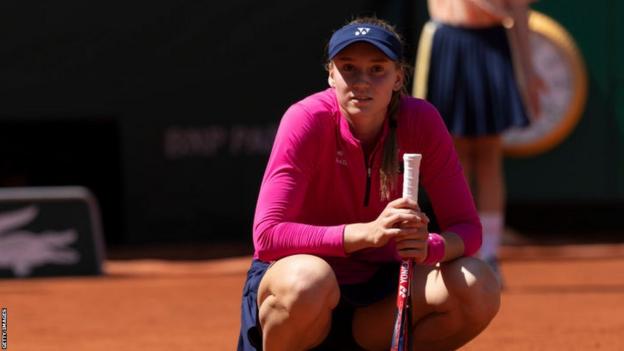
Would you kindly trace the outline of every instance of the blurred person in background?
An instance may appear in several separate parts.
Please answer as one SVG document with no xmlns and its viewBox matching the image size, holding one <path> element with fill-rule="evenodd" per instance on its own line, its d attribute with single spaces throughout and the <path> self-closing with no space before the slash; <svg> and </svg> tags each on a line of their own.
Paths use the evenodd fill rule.
<svg viewBox="0 0 624 351">
<path fill-rule="evenodd" d="M 511 127 L 525 127 L 540 110 L 538 96 L 544 85 L 532 67 L 528 35 L 528 13 L 530 0 L 428 0 L 428 8 L 431 19 L 423 29 L 419 48 L 414 95 L 427 99 L 437 107 L 454 139 L 455 145 L 466 177 L 472 188 L 483 229 L 483 244 L 479 253 L 480 257 L 488 263 L 503 283 L 498 266 L 498 253 L 504 228 L 505 188 L 503 169 L 503 154 L 502 133 Z"/>
</svg>

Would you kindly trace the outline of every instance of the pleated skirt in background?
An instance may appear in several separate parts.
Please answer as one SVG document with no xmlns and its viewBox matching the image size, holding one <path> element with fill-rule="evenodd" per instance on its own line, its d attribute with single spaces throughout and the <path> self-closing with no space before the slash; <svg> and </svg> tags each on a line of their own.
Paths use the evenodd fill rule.
<svg viewBox="0 0 624 351">
<path fill-rule="evenodd" d="M 441 114 L 450 132 L 455 136 L 474 137 L 499 134 L 511 127 L 526 127 L 529 122 L 514 76 L 514 72 L 509 45 L 504 27 L 500 26 L 481 28 L 465 28 L 436 23 L 428 23 L 436 29 L 431 31 L 433 35 L 428 60 L 428 72 L 417 66 L 416 75 L 426 74 L 426 99 L 435 105 Z M 429 49 L 420 45 L 419 50 Z M 419 51 L 419 56 L 428 55 Z"/>
</svg>

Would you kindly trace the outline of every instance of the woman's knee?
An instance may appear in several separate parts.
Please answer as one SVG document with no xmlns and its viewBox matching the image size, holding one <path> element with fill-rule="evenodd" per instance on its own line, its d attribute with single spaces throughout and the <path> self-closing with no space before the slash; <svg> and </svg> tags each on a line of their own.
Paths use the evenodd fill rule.
<svg viewBox="0 0 624 351">
<path fill-rule="evenodd" d="M 300 307 L 309 312 L 317 308 L 327 308 L 332 309 L 337 305 L 340 295 L 337 281 L 334 272 L 327 262 L 318 257 L 310 255 L 294 255 L 282 259 L 278 261 L 271 267 L 267 273 L 267 277 L 271 280 L 267 287 L 268 293 L 280 299 L 285 308 L 291 311 Z"/>
<path fill-rule="evenodd" d="M 446 264 L 443 268 L 444 281 L 451 295 L 455 297 L 458 301 L 458 305 L 465 310 L 465 315 L 478 320 L 482 321 L 487 324 L 492 320 L 497 313 L 500 307 L 500 286 L 495 276 L 489 267 L 482 261 L 476 258 L 470 257 L 466 257 Z"/>
<path fill-rule="evenodd" d="M 328 334 L 331 323 L 331 311 L 337 305 L 339 297 L 339 290 L 336 278 L 331 267 L 323 260 L 317 257 L 309 255 L 296 255 L 283 258 L 274 263 L 267 271 L 262 279 L 258 292 L 259 320 L 262 331 L 264 345 L 268 349 L 280 344 L 282 349 L 307 349 L 320 343 Z"/>
</svg>

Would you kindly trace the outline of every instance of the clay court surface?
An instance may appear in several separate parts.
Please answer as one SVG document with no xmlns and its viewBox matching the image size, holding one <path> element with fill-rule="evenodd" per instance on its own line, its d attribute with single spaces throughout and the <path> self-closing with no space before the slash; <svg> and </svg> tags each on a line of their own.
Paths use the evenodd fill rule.
<svg viewBox="0 0 624 351">
<path fill-rule="evenodd" d="M 235 350 L 241 289 L 250 256 L 206 260 L 177 260 L 110 258 L 106 261 L 106 275 L 99 277 L 76 277 L 0 280 L 0 306 L 8 308 L 8 350 L 186 350 Z M 488 329 L 461 350 L 498 350 L 624 350 L 624 245 L 600 245 L 506 247 L 503 253 L 503 269 L 507 287 L 503 293 L 501 311 Z"/>
</svg>

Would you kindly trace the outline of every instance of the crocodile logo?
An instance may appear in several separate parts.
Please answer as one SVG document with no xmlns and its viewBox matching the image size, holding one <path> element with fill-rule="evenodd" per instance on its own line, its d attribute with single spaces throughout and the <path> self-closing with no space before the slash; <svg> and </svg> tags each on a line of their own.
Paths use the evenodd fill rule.
<svg viewBox="0 0 624 351">
<path fill-rule="evenodd" d="M 78 237 L 76 230 L 72 229 L 58 231 L 54 230 L 48 230 L 36 233 L 24 229 L 20 229 L 35 219 L 39 213 L 39 207 L 32 205 L 24 208 L 0 214 L 0 269 L 11 269 L 17 277 L 29 276 L 35 267 L 51 264 L 69 265 L 77 263 L 80 259 L 79 252 L 69 247 Z"/>
</svg>

